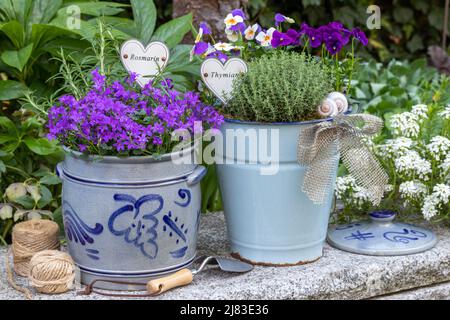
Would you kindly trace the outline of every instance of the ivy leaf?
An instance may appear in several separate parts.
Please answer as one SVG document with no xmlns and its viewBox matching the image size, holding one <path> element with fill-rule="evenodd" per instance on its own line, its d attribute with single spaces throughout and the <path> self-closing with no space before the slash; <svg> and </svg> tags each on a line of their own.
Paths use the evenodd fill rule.
<svg viewBox="0 0 450 320">
<path fill-rule="evenodd" d="M 19 70 L 20 71 L 22 71 L 24 67 L 27 63 L 31 55 L 33 48 L 33 44 L 30 44 L 25 47 L 19 50 L 9 50 L 2 53 L 1 57 L 4 63 Z"/>
</svg>

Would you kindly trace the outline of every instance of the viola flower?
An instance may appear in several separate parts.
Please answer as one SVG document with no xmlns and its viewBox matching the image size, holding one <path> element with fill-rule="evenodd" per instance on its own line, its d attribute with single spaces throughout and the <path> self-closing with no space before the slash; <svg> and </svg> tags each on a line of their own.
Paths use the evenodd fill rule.
<svg viewBox="0 0 450 320">
<path fill-rule="evenodd" d="M 276 27 L 278 27 L 281 23 L 286 22 L 291 24 L 296 22 L 295 21 L 295 20 L 289 17 L 283 15 L 279 13 L 277 13 L 274 18 Z"/>
<path fill-rule="evenodd" d="M 243 17 L 240 15 L 234 15 L 231 13 L 229 14 L 228 14 L 224 20 L 224 22 L 226 26 L 227 29 L 229 29 L 234 26 L 238 25 L 239 23 L 243 23 Z"/>
<path fill-rule="evenodd" d="M 247 19 L 246 18 L 246 16 L 244 12 L 242 11 L 244 10 L 239 9 L 235 9 L 230 13 L 234 16 L 238 16 L 242 17 L 243 20 Z"/>
<path fill-rule="evenodd" d="M 208 35 L 212 33 L 211 30 L 205 22 L 201 22 L 199 27 L 203 34 Z"/>
<path fill-rule="evenodd" d="M 225 51 L 227 52 L 235 48 L 234 46 L 228 43 L 219 42 L 214 45 L 214 47 L 215 49 L 221 51 Z"/>
<path fill-rule="evenodd" d="M 266 47 L 270 46 L 271 44 L 272 39 L 274 31 L 276 31 L 276 29 L 272 27 L 273 28 L 268 29 L 266 32 L 262 31 L 256 36 L 256 40 L 260 43 L 261 46 Z"/>
<path fill-rule="evenodd" d="M 368 40 L 367 36 L 365 34 L 362 30 L 358 28 L 354 28 L 351 32 L 352 35 L 365 46 L 367 46 L 369 41 Z"/>
<path fill-rule="evenodd" d="M 245 30 L 247 27 L 245 23 L 241 22 L 242 23 L 239 23 L 230 27 L 229 26 L 229 30 L 234 31 L 234 32 L 243 34 Z"/>
<path fill-rule="evenodd" d="M 238 32 L 228 29 L 225 29 L 225 32 L 227 36 L 227 39 L 231 42 L 237 42 L 239 40 L 239 36 Z"/>
<path fill-rule="evenodd" d="M 335 55 L 339 53 L 340 52 L 344 45 L 344 41 L 341 36 L 341 38 L 336 38 L 330 41 L 327 41 L 325 44 L 328 51 L 331 55 Z"/>
<path fill-rule="evenodd" d="M 199 32 L 197 34 L 196 38 L 194 42 L 197 43 L 201 41 L 203 36 L 203 32 L 204 32 L 202 28 L 199 28 Z"/>
<path fill-rule="evenodd" d="M 244 31 L 245 39 L 249 40 L 253 40 L 260 29 L 260 26 L 257 24 L 252 25 L 254 26 L 250 26 Z"/>
<path fill-rule="evenodd" d="M 293 29 L 289 29 L 286 33 L 286 34 L 292 41 L 291 45 L 299 45 L 300 43 L 300 33 Z"/>
<path fill-rule="evenodd" d="M 220 51 L 216 51 L 209 53 L 207 56 L 207 58 L 215 58 L 219 60 L 223 63 L 224 63 L 228 60 L 228 56 L 224 53 Z"/>
<path fill-rule="evenodd" d="M 209 48 L 209 44 L 205 42 L 197 42 L 199 43 L 195 43 L 193 50 L 194 54 L 197 55 L 201 55 L 205 53 L 208 49 Z"/>
<path fill-rule="evenodd" d="M 277 30 L 276 29 L 273 33 L 273 38 L 272 36 L 271 44 L 273 48 L 276 48 L 280 46 L 286 46 L 291 45 L 294 41 L 287 33 L 283 33 Z"/>
</svg>

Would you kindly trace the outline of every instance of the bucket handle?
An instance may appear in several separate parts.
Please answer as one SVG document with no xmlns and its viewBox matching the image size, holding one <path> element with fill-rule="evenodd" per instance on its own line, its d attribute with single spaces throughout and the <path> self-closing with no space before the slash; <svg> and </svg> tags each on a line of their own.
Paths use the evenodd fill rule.
<svg viewBox="0 0 450 320">
<path fill-rule="evenodd" d="M 58 163 L 56 166 L 55 171 L 56 175 L 60 178 L 62 178 L 63 171 L 62 168 L 62 163 Z"/>
<path fill-rule="evenodd" d="M 207 169 L 203 166 L 198 166 L 187 178 L 187 182 L 186 182 L 188 186 L 193 186 L 199 183 L 206 174 L 207 173 Z"/>
</svg>

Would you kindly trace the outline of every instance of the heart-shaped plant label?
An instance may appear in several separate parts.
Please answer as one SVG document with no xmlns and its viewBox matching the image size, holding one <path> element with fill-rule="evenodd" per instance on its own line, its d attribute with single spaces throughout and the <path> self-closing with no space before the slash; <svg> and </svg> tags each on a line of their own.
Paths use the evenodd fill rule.
<svg viewBox="0 0 450 320">
<path fill-rule="evenodd" d="M 248 69 L 247 64 L 242 59 L 236 58 L 231 58 L 223 64 L 220 60 L 211 58 L 204 61 L 201 66 L 201 76 L 206 86 L 225 104 L 226 104 L 232 89 L 233 80 L 241 73 L 246 73 Z"/>
<path fill-rule="evenodd" d="M 125 68 L 129 73 L 133 72 L 138 74 L 137 81 L 143 87 L 156 76 L 161 73 L 168 63 L 170 54 L 169 48 L 163 43 L 158 41 L 152 42 L 145 47 L 137 40 L 131 39 L 122 44 L 120 55 L 121 55 L 121 60 Z"/>
</svg>

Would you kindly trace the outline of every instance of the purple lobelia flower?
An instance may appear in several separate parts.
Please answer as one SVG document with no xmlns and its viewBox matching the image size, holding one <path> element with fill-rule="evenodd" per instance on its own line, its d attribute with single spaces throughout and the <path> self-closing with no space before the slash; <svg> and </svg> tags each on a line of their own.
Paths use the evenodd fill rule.
<svg viewBox="0 0 450 320">
<path fill-rule="evenodd" d="M 175 129 L 186 129 L 193 132 L 195 122 L 200 121 L 204 127 L 218 128 L 223 121 L 223 117 L 213 108 L 202 103 L 198 94 L 193 92 L 181 93 L 173 89 L 173 84 L 170 79 L 166 79 L 159 83 L 150 82 L 142 88 L 135 83 L 131 83 L 132 75 L 123 82 L 115 81 L 108 85 L 105 77 L 100 75 L 97 69 L 93 71 L 93 87 L 79 101 L 72 96 L 68 95 L 60 97 L 55 105 L 48 110 L 48 138 L 57 139 L 63 144 L 71 149 L 92 154 L 113 155 L 121 154 L 128 155 L 140 155 L 152 153 L 170 152 L 173 146 L 170 138 Z"/>
<path fill-rule="evenodd" d="M 351 32 L 351 33 L 354 37 L 356 39 L 361 42 L 364 46 L 367 46 L 369 41 L 368 40 L 367 36 L 365 34 L 362 30 L 358 28 L 354 28 Z"/>
</svg>

